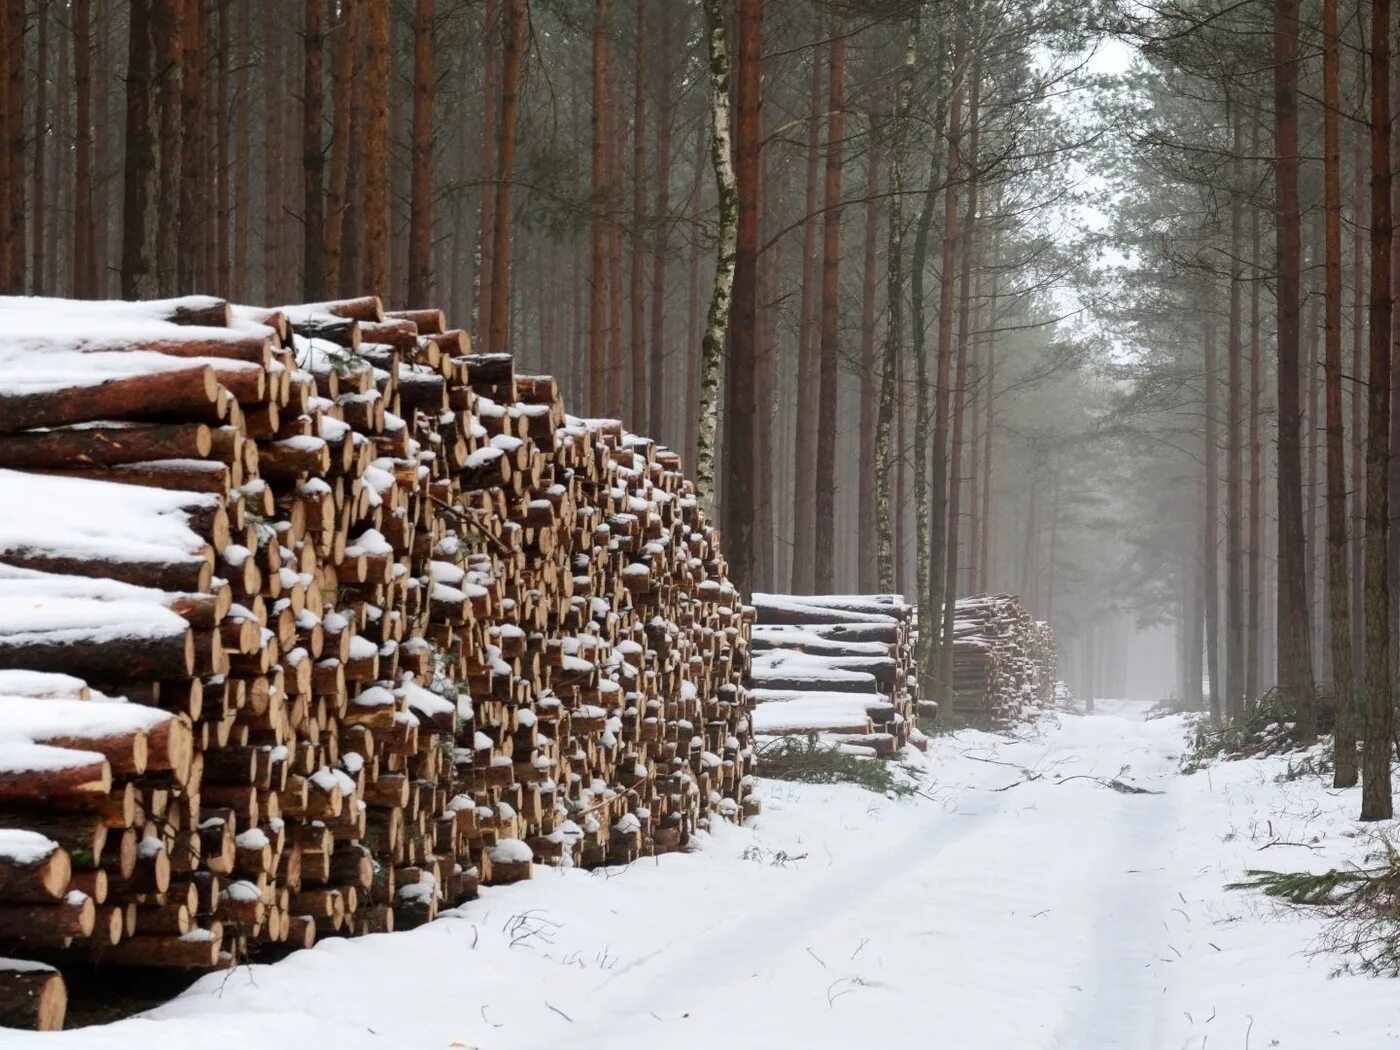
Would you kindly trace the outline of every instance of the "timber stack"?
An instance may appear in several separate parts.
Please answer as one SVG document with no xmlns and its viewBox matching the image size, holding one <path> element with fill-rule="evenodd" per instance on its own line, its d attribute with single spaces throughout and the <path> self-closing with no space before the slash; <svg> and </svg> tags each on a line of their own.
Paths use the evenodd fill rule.
<svg viewBox="0 0 1400 1050">
<path fill-rule="evenodd" d="M 921 748 L 926 742 L 916 723 L 920 712 L 930 717 L 936 709 L 931 705 L 922 711 L 917 695 L 912 628 L 914 608 L 897 595 L 796 596 L 759 593 L 751 596 L 757 619 L 752 634 L 753 655 L 749 694 L 755 705 L 753 716 L 755 733 L 770 736 L 816 734 L 848 747 L 859 747 L 881 756 L 893 755 L 910 742 Z"/>
<path fill-rule="evenodd" d="M 981 728 L 1004 728 L 1054 703 L 1057 670 L 1055 639 L 1049 624 L 1033 619 L 1016 596 L 1003 594 L 968 597 L 956 602 L 951 683 L 952 710 L 962 720 Z"/>
<path fill-rule="evenodd" d="M 208 970 L 326 938 L 416 926 L 488 885 L 529 878 L 534 864 L 598 866 L 677 849 L 709 821 L 753 812 L 747 676 L 750 612 L 726 577 L 724 555 L 675 454 L 611 421 L 570 417 L 552 377 L 517 375 L 509 355 L 471 353 L 467 336 L 430 308 L 386 314 L 377 298 L 269 309 L 193 297 L 154 303 L 0 300 L 0 801 L 0 1025 L 59 1027 L 64 1015 L 63 963 Z"/>
</svg>

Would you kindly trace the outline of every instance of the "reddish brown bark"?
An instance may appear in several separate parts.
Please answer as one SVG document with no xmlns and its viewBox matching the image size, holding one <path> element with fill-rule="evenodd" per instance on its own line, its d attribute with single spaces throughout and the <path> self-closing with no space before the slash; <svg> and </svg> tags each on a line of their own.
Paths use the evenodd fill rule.
<svg viewBox="0 0 1400 1050">
<path fill-rule="evenodd" d="M 840 241 L 842 210 L 840 206 L 844 131 L 844 93 L 846 46 L 845 34 L 838 33 L 831 42 L 829 53 L 829 102 L 825 173 L 820 354 L 815 479 L 816 492 L 823 498 L 836 498 L 835 485 Z M 816 514 L 814 537 L 814 587 L 818 593 L 830 593 L 833 583 L 835 553 L 834 540 L 834 514 Z"/>
<path fill-rule="evenodd" d="M 796 408 L 794 450 L 794 495 L 792 572 L 790 587 L 796 593 L 810 593 L 814 584 L 814 565 L 812 554 L 816 512 L 815 464 L 818 408 L 817 326 L 818 296 L 816 253 L 820 159 L 821 65 L 816 47 L 812 51 L 812 74 L 810 91 L 802 247 L 802 285 L 799 324 L 799 348 L 796 384 Z"/>
<path fill-rule="evenodd" d="M 651 433 L 647 418 L 648 399 L 645 295 L 644 291 L 646 203 L 647 199 L 645 135 L 645 106 L 646 50 L 650 43 L 646 38 L 645 0 L 635 0 L 634 51 L 633 160 L 632 166 L 633 200 L 630 270 L 630 339 L 631 359 L 628 377 L 630 388 L 630 405 L 629 426 L 641 433 Z"/>
<path fill-rule="evenodd" d="M 607 202 L 606 198 L 607 154 L 608 56 L 607 25 L 609 14 L 609 0 L 595 0 L 592 46 L 592 107 L 590 119 L 592 142 L 591 167 L 591 249 L 588 340 L 589 383 L 588 411 L 598 415 L 606 411 L 608 371 L 606 331 L 608 269 L 607 248 Z"/>
<path fill-rule="evenodd" d="M 389 267 L 388 223 L 389 215 L 389 4 L 370 2 L 367 7 L 366 30 L 366 90 L 364 142 L 365 162 L 364 193 L 364 286 L 371 294 L 383 294 L 388 291 Z"/>
<path fill-rule="evenodd" d="M 491 303 L 488 347 L 502 351 L 508 347 L 509 335 L 511 236 L 511 205 L 517 135 L 520 84 L 527 16 L 526 0 L 507 0 L 508 6 L 504 51 L 501 106 L 498 133 L 497 172 L 494 197 L 495 211 L 492 256 Z"/>
<path fill-rule="evenodd" d="M 410 307 L 424 306 L 431 301 L 433 280 L 432 263 L 433 144 L 434 136 L 433 93 L 435 0 L 416 0 L 414 23 L 414 53 L 410 227 L 408 242 L 407 297 Z"/>
<path fill-rule="evenodd" d="M 324 70 L 324 0 L 305 0 L 303 34 L 303 118 L 302 141 L 305 234 L 303 238 L 302 288 L 307 301 L 319 301 L 329 294 L 325 286 L 325 246 L 321 232 L 325 224 L 324 170 L 325 166 L 323 132 L 324 110 L 323 90 Z"/>
<path fill-rule="evenodd" d="M 741 588 L 751 589 L 754 539 L 753 518 L 755 458 L 758 301 L 757 296 L 761 141 L 760 88 L 763 0 L 740 0 L 738 11 L 738 41 L 736 71 L 736 118 L 734 128 L 735 175 L 739 201 L 737 242 L 726 374 L 723 522 L 731 573 Z"/>
<path fill-rule="evenodd" d="M 648 368 L 649 402 L 647 416 L 648 432 L 657 437 L 663 434 L 665 396 L 664 381 L 667 254 L 671 224 L 669 188 L 670 177 L 672 118 L 672 6 L 663 3 L 659 6 L 660 28 L 659 60 L 655 67 L 655 86 L 657 101 L 655 163 L 656 203 L 651 289 L 652 304 Z"/>
</svg>

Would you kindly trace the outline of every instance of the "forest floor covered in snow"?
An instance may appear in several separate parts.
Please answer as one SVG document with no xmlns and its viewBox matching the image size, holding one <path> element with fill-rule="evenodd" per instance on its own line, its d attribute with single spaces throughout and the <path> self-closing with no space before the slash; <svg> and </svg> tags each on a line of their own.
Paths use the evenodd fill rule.
<svg viewBox="0 0 1400 1050">
<path fill-rule="evenodd" d="M 206 977 L 178 999 L 140 1017 L 57 1035 L 0 1034 L 0 1046 L 124 1050 L 137 1045 L 179 1048 L 452 1048 L 619 1047 L 836 1048 L 939 1045 L 967 1050 L 1369 1049 L 1400 1042 L 1400 981 L 1333 974 L 1341 960 L 1312 952 L 1323 925 L 1254 893 L 1225 888 L 1248 869 L 1323 870 L 1362 860 L 1377 830 L 1356 824 L 1357 791 L 1334 792 L 1320 777 L 1286 779 L 1287 757 L 1218 762 L 1188 776 L 1178 773 L 1188 728 L 1183 717 L 1147 718 L 1147 705 L 1103 702 L 1094 716 L 1060 714 L 1007 737 L 971 732 L 936 737 L 919 773 L 920 794 L 892 800 L 856 787 L 763 782 L 764 812 L 749 828 L 723 827 L 693 852 L 592 873 L 539 869 L 533 882 L 486 890 L 480 899 L 415 932 L 326 942 L 281 962 Z"/>
</svg>

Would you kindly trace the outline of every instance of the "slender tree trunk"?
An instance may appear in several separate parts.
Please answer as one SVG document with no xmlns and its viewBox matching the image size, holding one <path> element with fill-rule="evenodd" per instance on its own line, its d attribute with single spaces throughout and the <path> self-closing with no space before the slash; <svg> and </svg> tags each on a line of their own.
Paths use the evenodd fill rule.
<svg viewBox="0 0 1400 1050">
<path fill-rule="evenodd" d="M 1365 181 L 1367 165 L 1364 114 L 1357 118 L 1363 123 L 1353 129 L 1353 279 L 1351 389 L 1352 456 L 1351 473 L 1352 510 L 1351 565 L 1352 599 L 1351 614 L 1353 662 L 1353 690 L 1364 675 L 1364 607 L 1363 565 L 1365 506 L 1365 410 L 1367 397 L 1366 288 L 1365 247 L 1369 216 L 1367 206 Z M 1365 101 L 1365 74 L 1363 69 L 1357 94 L 1361 104 Z"/>
<path fill-rule="evenodd" d="M 476 330 L 478 337 L 484 338 L 488 334 L 491 318 L 492 279 L 494 272 L 493 249 L 497 162 L 495 153 L 497 136 L 496 123 L 498 117 L 499 63 L 502 41 L 499 0 L 485 0 L 483 18 L 481 183 L 481 208 L 478 233 L 479 261 L 477 269 Z M 595 26 L 595 65 L 597 61 L 598 30 Z M 606 5 L 606 0 L 597 0 L 601 4 Z"/>
<path fill-rule="evenodd" d="M 25 80 L 27 25 L 27 0 L 6 0 L 10 8 L 8 44 L 9 48 L 8 75 L 8 147 L 4 161 L 8 166 L 8 188 L 5 196 L 0 196 L 0 201 L 7 202 L 10 216 L 9 261 L 12 288 L 17 292 L 23 292 L 25 285 L 27 215 L 25 187 L 26 136 L 25 129 Z"/>
<path fill-rule="evenodd" d="M 874 460 L 876 500 L 875 509 L 875 526 L 878 548 L 876 585 L 881 592 L 894 593 L 898 587 L 896 547 L 899 537 L 892 506 L 894 480 L 899 468 L 893 454 L 891 442 L 895 413 L 902 415 L 902 397 L 897 394 L 896 385 L 900 375 L 904 296 L 903 256 L 904 252 L 904 167 L 913 79 L 917 66 L 918 20 L 911 18 L 905 48 L 905 57 L 897 90 L 893 125 L 891 129 L 890 192 L 888 207 L 886 291 L 887 317 L 886 339 L 879 361 L 879 400 L 875 439 Z"/>
<path fill-rule="evenodd" d="M 876 372 L 875 337 L 878 287 L 877 249 L 880 203 L 881 130 L 872 123 L 872 142 L 869 152 L 866 186 L 866 203 L 859 387 L 860 399 L 858 522 L 856 533 L 856 548 L 858 589 L 863 593 L 873 593 L 878 587 L 877 507 L 878 487 L 874 484 L 876 473 L 875 463 L 878 404 L 876 389 Z"/>
<path fill-rule="evenodd" d="M 332 62 L 332 133 L 329 180 L 326 202 L 326 222 L 324 242 L 324 284 L 328 294 L 339 294 L 341 283 L 342 251 L 351 149 L 350 132 L 352 100 L 352 81 L 356 76 L 355 59 L 360 28 L 362 0 L 345 0 L 334 32 L 335 38 Z"/>
<path fill-rule="evenodd" d="M 592 92 L 591 257 L 588 354 L 589 366 L 589 389 L 588 408 L 591 413 L 600 414 L 606 411 L 608 384 L 606 330 L 608 291 L 607 224 L 607 127 L 606 112 L 608 104 L 608 49 L 607 30 L 610 0 L 595 0 L 592 61 Z"/>
<path fill-rule="evenodd" d="M 838 385 L 837 381 L 839 317 L 839 271 L 842 210 L 840 206 L 844 132 L 845 34 L 838 31 L 830 45 L 829 102 L 825 173 L 820 354 L 816 456 L 814 476 L 817 493 L 837 498 L 835 469 Z M 816 515 L 814 535 L 814 587 L 819 594 L 829 592 L 833 585 L 835 553 L 833 513 Z"/>
<path fill-rule="evenodd" d="M 1205 324 L 1204 342 L 1205 356 L 1205 403 L 1204 468 L 1203 482 L 1204 490 L 1204 547 L 1203 584 L 1205 611 L 1206 649 L 1210 687 L 1209 702 L 1212 721 L 1218 725 L 1222 720 L 1223 711 L 1219 651 L 1220 627 L 1219 623 L 1218 534 L 1219 523 L 1218 410 L 1217 342 L 1214 318 L 1209 316 Z"/>
<path fill-rule="evenodd" d="M 263 24 L 263 74 L 260 78 L 263 88 L 263 124 L 265 134 L 263 144 L 263 297 L 268 302 L 279 301 L 289 291 L 281 285 L 282 255 L 284 248 L 281 236 L 283 187 L 280 172 L 281 165 L 282 111 L 280 96 L 281 81 L 275 69 L 277 49 L 282 37 L 274 25 L 276 6 L 274 0 L 268 0 L 262 8 Z"/>
<path fill-rule="evenodd" d="M 961 513 L 965 412 L 968 393 L 968 360 L 969 354 L 971 289 L 974 259 L 978 194 L 979 126 L 981 59 L 979 51 L 972 64 L 969 97 L 968 177 L 964 216 L 961 228 L 961 268 L 959 276 L 955 387 L 952 391 L 951 447 L 949 466 L 946 558 L 944 593 L 942 654 L 940 664 L 950 676 L 953 652 L 960 555 Z M 1053 590 L 1055 518 L 1052 514 L 1051 576 L 1048 586 Z M 1053 510 L 1058 511 L 1058 463 Z"/>
<path fill-rule="evenodd" d="M 367 293 L 384 295 L 389 293 L 389 248 L 388 233 L 389 211 L 389 4 L 370 2 L 367 8 L 366 32 L 367 55 L 364 75 L 366 80 L 364 147 L 364 266 L 363 281 Z"/>
<path fill-rule="evenodd" d="M 129 13 L 128 69 L 126 79 L 126 136 L 123 201 L 122 283 L 121 290 L 124 299 L 153 298 L 158 292 L 155 257 L 156 243 L 156 217 L 159 188 L 155 117 L 153 101 L 153 70 L 156 59 L 156 6 L 161 0 L 130 0 Z"/>
<path fill-rule="evenodd" d="M 1369 408 L 1366 455 L 1365 590 L 1365 725 L 1361 771 L 1363 820 L 1388 819 L 1393 815 L 1390 762 L 1393 719 L 1391 689 L 1388 562 L 1391 350 L 1391 262 L 1392 236 L 1390 148 L 1390 0 L 1372 0 L 1370 53 L 1371 119 L 1371 228 Z"/>
<path fill-rule="evenodd" d="M 987 336 L 984 424 L 984 446 L 981 459 L 982 478 L 980 487 L 982 503 L 979 515 L 981 529 L 979 573 L 974 589 L 981 594 L 990 591 L 993 558 L 992 497 L 994 430 L 996 402 L 996 351 L 998 316 L 1000 296 L 1000 254 L 1001 232 L 998 228 L 993 236 L 991 256 L 989 262 L 992 269 L 991 288 L 985 325 Z"/>
<path fill-rule="evenodd" d="M 646 38 L 645 0 L 635 0 L 633 155 L 633 228 L 631 232 L 630 283 L 630 335 L 631 343 L 630 392 L 630 425 L 640 433 L 651 433 L 647 417 L 648 404 L 645 277 L 646 221 L 647 200 L 645 135 L 646 99 L 646 50 L 650 43 Z"/>
<path fill-rule="evenodd" d="M 511 254 L 512 192 L 518 126 L 519 92 L 527 19 L 526 0 L 505 0 L 508 4 L 503 69 L 500 118 L 498 128 L 497 169 L 492 263 L 490 331 L 487 347 L 502 350 L 509 346 L 508 320 L 511 302 L 510 275 Z"/>
<path fill-rule="evenodd" d="M 1261 289 L 1263 274 L 1259 205 L 1252 205 L 1250 215 L 1251 252 L 1248 440 L 1249 449 L 1247 594 L 1246 613 L 1244 704 L 1246 708 L 1255 701 L 1260 692 L 1261 650 L 1261 602 L 1264 579 L 1262 404 L 1263 372 Z M 1252 126 L 1250 153 L 1253 158 L 1260 155 L 1260 130 L 1257 122 Z M 1257 164 L 1251 164 L 1251 174 L 1257 170 Z"/>
<path fill-rule="evenodd" d="M 11 185 L 11 168 L 6 158 L 0 158 L 0 293 L 13 294 L 21 290 L 17 285 L 12 263 L 14 252 L 13 214 L 9 204 L 18 188 Z M 9 42 L 19 31 L 12 25 L 13 7 L 9 0 L 0 0 L 0 90 L 5 94 L 0 100 L 0 140 L 8 150 L 11 145 L 11 120 L 9 100 L 10 66 L 13 55 Z"/>
<path fill-rule="evenodd" d="M 738 7 L 737 118 L 735 129 L 736 186 L 738 197 L 738 220 L 732 310 L 729 318 L 725 413 L 725 486 L 723 502 L 727 558 L 732 576 L 742 589 L 751 589 L 754 563 L 753 511 L 755 502 L 757 374 L 759 195 L 761 163 L 760 79 L 762 55 L 762 0 L 740 0 Z"/>
<path fill-rule="evenodd" d="M 718 244 L 714 282 L 702 345 L 698 415 L 696 492 L 706 510 L 713 507 L 715 476 L 714 465 L 720 383 L 735 273 L 740 203 L 733 163 L 730 127 L 730 62 L 725 30 L 725 0 L 704 0 L 705 24 L 712 131 L 711 162 L 715 174 L 719 213 Z"/>
<path fill-rule="evenodd" d="M 303 239 L 302 288 L 308 302 L 326 298 L 323 230 L 325 225 L 324 171 L 325 163 L 323 133 L 324 109 L 323 91 L 324 17 L 324 0 L 305 0 L 303 35 L 303 137 L 302 145 L 304 192 L 303 214 L 305 226 Z"/>
<path fill-rule="evenodd" d="M 1302 740 L 1311 741 L 1317 732 L 1305 576 L 1306 567 L 1300 438 L 1299 349 L 1301 246 L 1300 241 L 1298 115 L 1297 0 L 1276 0 L 1274 27 L 1275 142 L 1277 197 L 1277 264 L 1278 420 L 1279 616 L 1280 689 L 1297 705 L 1297 732 Z"/>
<path fill-rule="evenodd" d="M 656 120 L 655 173 L 656 195 L 651 287 L 650 341 L 648 356 L 648 432 L 659 438 L 663 432 L 666 399 L 664 383 L 667 258 L 671 225 L 670 208 L 670 180 L 672 115 L 672 4 L 660 4 L 659 58 L 654 67 L 654 85 L 657 101 Z"/>
<path fill-rule="evenodd" d="M 1224 715 L 1233 720 L 1243 714 L 1244 696 L 1245 638 L 1243 463 L 1244 352 L 1243 339 L 1243 221 L 1244 202 L 1241 185 L 1245 174 L 1243 169 L 1244 125 L 1237 112 L 1232 112 L 1232 181 L 1230 197 L 1230 285 L 1228 353 L 1226 565 L 1226 620 L 1224 694 Z"/>
<path fill-rule="evenodd" d="M 212 118 L 215 124 L 216 145 L 214 163 L 217 170 L 215 233 L 211 241 L 216 262 L 209 278 L 222 295 L 233 295 L 231 263 L 232 172 L 231 147 L 231 123 L 232 101 L 230 92 L 231 33 L 229 0 L 214 0 L 218 23 L 218 69 Z"/>
<path fill-rule="evenodd" d="M 41 0 L 36 10 L 37 31 L 36 48 L 34 143 L 31 193 L 35 234 L 32 239 L 32 249 L 30 267 L 30 286 L 36 296 L 48 294 L 45 281 L 45 248 L 46 234 L 44 223 L 47 212 L 45 176 L 45 148 L 51 132 L 47 95 L 49 20 L 49 0 Z"/>
<path fill-rule="evenodd" d="M 954 50 L 954 78 L 948 116 L 948 147 L 941 262 L 939 274 L 940 291 L 936 359 L 934 430 L 931 451 L 932 483 L 928 504 L 929 523 L 928 588 L 922 605 L 934 625 L 945 615 L 944 606 L 953 599 L 946 589 L 945 572 L 949 538 L 948 503 L 949 444 L 953 347 L 953 310 L 959 222 L 958 198 L 962 169 L 960 144 L 963 94 L 960 73 L 965 44 L 960 32 Z M 941 700 L 947 699 L 947 679 L 936 630 L 921 661 L 921 673 L 928 673 L 933 688 L 923 694 Z M 926 659 L 928 671 L 923 671 Z"/>
<path fill-rule="evenodd" d="M 929 390 L 925 280 L 933 215 L 936 208 L 941 157 L 936 148 L 930 150 L 928 171 L 921 209 L 917 222 L 910 265 L 911 283 L 911 351 L 914 361 L 913 450 L 912 454 L 915 576 L 915 590 L 926 622 L 934 629 L 920 632 L 918 646 L 921 695 L 933 700 L 938 689 L 933 659 L 937 649 L 942 612 L 927 604 L 932 584 L 928 537 L 931 505 L 928 494 L 928 464 L 932 415 L 929 409 Z M 934 123 L 935 127 L 943 127 L 943 107 L 940 102 Z"/>
<path fill-rule="evenodd" d="M 184 295 L 193 292 L 197 284 L 197 261 L 203 246 L 203 188 L 200 170 L 203 153 L 203 128 L 199 115 L 204 68 L 201 0 L 176 0 L 183 3 L 180 105 L 181 138 L 179 170 L 178 223 L 175 235 L 179 242 L 172 246 L 177 290 Z"/>
<path fill-rule="evenodd" d="M 93 245 L 94 214 L 93 209 L 92 101 L 91 74 L 92 37 L 90 0 L 74 0 L 72 8 L 73 25 L 75 110 L 76 114 L 74 152 L 74 204 L 70 287 L 77 298 L 93 298 L 96 294 L 96 272 Z"/>
<path fill-rule="evenodd" d="M 1357 777 L 1355 710 L 1352 668 L 1347 536 L 1347 505 L 1342 386 L 1342 278 L 1340 112 L 1340 47 L 1337 0 L 1323 0 L 1324 157 L 1325 257 L 1325 327 L 1327 530 L 1327 584 L 1335 718 L 1334 786 L 1340 788 L 1355 785 Z"/>
<path fill-rule="evenodd" d="M 821 64 L 818 48 L 813 45 L 808 128 L 805 205 L 802 242 L 802 285 L 799 325 L 799 356 L 796 383 L 796 414 L 794 432 L 794 493 L 792 570 L 790 586 L 795 593 L 811 593 L 815 582 L 813 552 L 816 512 L 815 464 L 819 394 L 817 340 L 818 293 L 816 255 L 816 241 L 819 184 L 821 92 Z"/>
<path fill-rule="evenodd" d="M 407 297 L 410 305 L 417 307 L 433 301 L 433 238 L 434 78 L 435 0 L 416 0 L 414 19 L 414 63 L 412 119 L 412 166 L 410 178 L 410 229 L 408 243 Z"/>
</svg>

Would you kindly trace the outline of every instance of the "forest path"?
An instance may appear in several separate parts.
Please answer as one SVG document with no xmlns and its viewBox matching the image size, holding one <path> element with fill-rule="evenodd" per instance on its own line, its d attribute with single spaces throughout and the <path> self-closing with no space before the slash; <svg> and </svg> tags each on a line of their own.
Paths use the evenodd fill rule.
<svg viewBox="0 0 1400 1050">
<path fill-rule="evenodd" d="M 1181 717 L 1148 719 L 1146 705 L 1104 702 L 1095 715 L 1052 715 L 1009 736 L 969 732 L 934 738 L 923 771 L 923 796 L 892 800 L 853 786 L 762 782 L 763 814 L 749 827 L 722 826 L 695 851 L 593 873 L 540 869 L 530 882 L 488 889 L 480 899 L 412 932 L 324 943 L 273 966 L 246 967 L 206 978 L 179 999 L 140 1018 L 55 1036 L 0 1035 L 0 1049 L 125 1050 L 136 1044 L 219 1050 L 333 1046 L 340 1050 L 524 1050 L 653 1047 L 680 1050 L 873 1050 L 880 1047 L 1016 1050 L 1365 1050 L 1400 1045 L 1400 982 L 1330 975 L 1336 959 L 1308 957 L 1318 920 L 1276 913 L 1266 899 L 1224 888 L 1250 868 L 1323 869 L 1356 862 L 1369 841 L 1354 820 L 1357 792 L 1334 792 L 1321 777 L 1288 777 L 1288 757 L 1217 764 L 1190 776 L 1177 773 L 1188 728 Z"/>
<path fill-rule="evenodd" d="M 693 1045 L 661 1018 L 682 1018 L 725 1017 L 741 1047 L 787 1046 L 794 1032 L 808 1032 L 818 1045 L 847 1046 L 920 1038 L 932 1019 L 941 1044 L 963 1048 L 1142 1048 L 1154 1046 L 1162 989 L 1156 971 L 1172 960 L 1165 927 L 1179 901 L 1170 878 L 1177 814 L 1172 791 L 1181 739 L 1179 723 L 1144 722 L 1140 705 L 1123 705 L 1092 718 L 1067 718 L 1037 741 L 1003 742 L 978 734 L 962 756 L 981 768 L 977 784 L 961 785 L 936 808 L 921 805 L 918 819 L 876 823 L 823 867 L 818 848 L 808 853 L 809 877 L 777 898 L 757 894 L 728 920 L 601 987 L 576 1036 L 587 1046 L 629 1045 L 631 1039 L 664 1036 L 669 1047 Z M 1128 794 L 1111 788 L 1114 779 L 1163 794 Z"/>
</svg>

